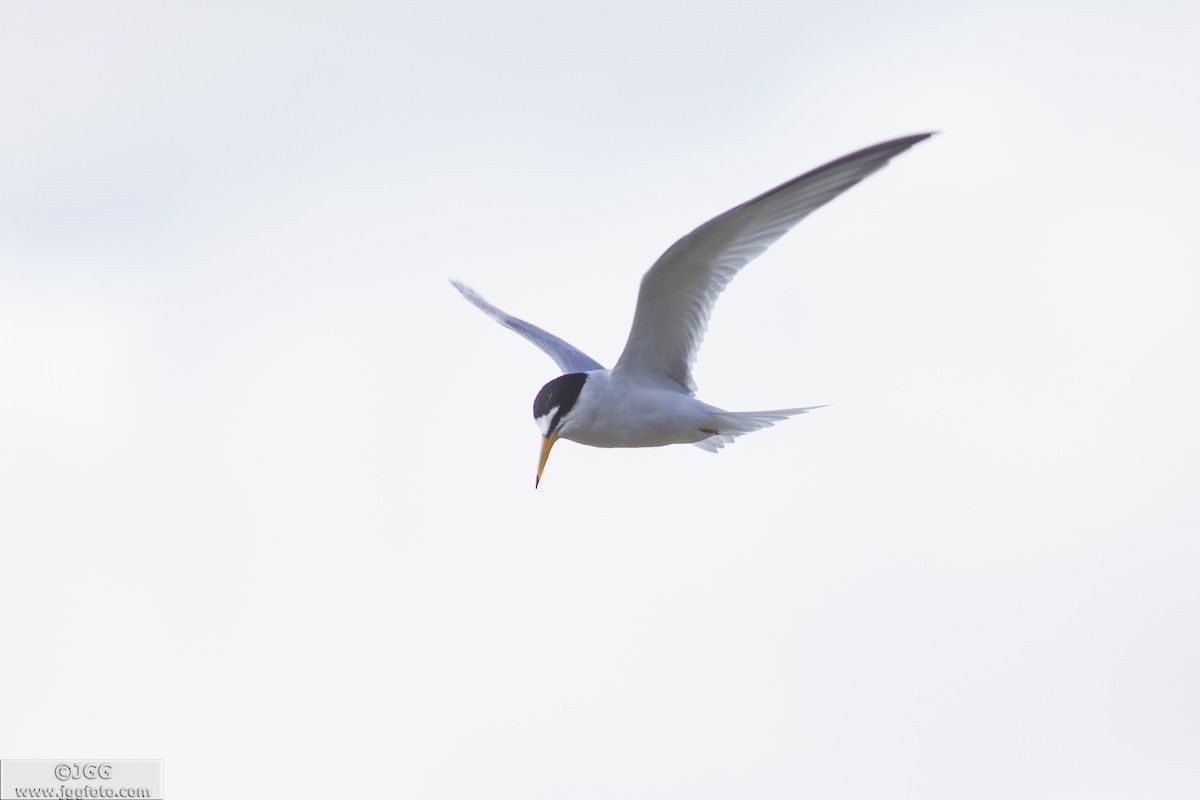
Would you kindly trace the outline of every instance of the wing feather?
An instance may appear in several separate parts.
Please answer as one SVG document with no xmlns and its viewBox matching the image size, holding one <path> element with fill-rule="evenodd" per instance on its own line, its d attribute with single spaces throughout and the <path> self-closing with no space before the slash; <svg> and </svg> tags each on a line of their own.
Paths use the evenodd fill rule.
<svg viewBox="0 0 1200 800">
<path fill-rule="evenodd" d="M 552 358 L 564 374 L 600 369 L 604 369 L 602 365 L 565 341 L 532 324 L 506 313 L 486 301 L 472 289 L 459 281 L 451 280 L 452 285 L 470 302 L 502 325 L 519 334 L 535 345 Z"/>
<path fill-rule="evenodd" d="M 933 134 L 922 133 L 888 141 L 854 152 L 789 181 L 710 220 L 676 242 L 655 263 L 642 279 L 630 336 L 614 370 L 650 376 L 665 376 L 690 392 L 696 391 L 691 369 L 716 300 L 735 275 L 806 216 L 879 169 L 892 158 Z"/>
</svg>

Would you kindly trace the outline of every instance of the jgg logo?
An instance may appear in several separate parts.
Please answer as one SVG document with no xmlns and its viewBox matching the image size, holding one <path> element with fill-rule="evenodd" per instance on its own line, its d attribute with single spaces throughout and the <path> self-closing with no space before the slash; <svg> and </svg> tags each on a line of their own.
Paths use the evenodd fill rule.
<svg viewBox="0 0 1200 800">
<path fill-rule="evenodd" d="M 111 778 L 112 766 L 104 763 L 100 764 L 60 763 L 54 769 L 55 775 L 60 781 L 75 780 L 81 779 L 90 780 L 102 779 L 107 780 Z"/>
</svg>

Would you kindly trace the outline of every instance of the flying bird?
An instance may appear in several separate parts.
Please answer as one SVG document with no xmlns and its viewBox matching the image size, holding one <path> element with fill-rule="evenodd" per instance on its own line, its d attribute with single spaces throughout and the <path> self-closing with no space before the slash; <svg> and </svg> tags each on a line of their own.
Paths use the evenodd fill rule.
<svg viewBox="0 0 1200 800">
<path fill-rule="evenodd" d="M 688 443 L 715 453 L 735 438 L 821 406 L 749 412 L 729 412 L 696 399 L 691 370 L 715 301 L 735 275 L 810 213 L 886 165 L 890 160 L 933 134 L 921 133 L 883 142 L 839 158 L 776 187 L 704 223 L 669 247 L 645 274 L 641 282 L 633 323 L 625 348 L 612 368 L 607 368 L 564 340 L 493 306 L 461 282 L 451 281 L 466 299 L 501 324 L 528 339 L 552 358 L 563 374 L 544 385 L 534 400 L 533 414 L 542 436 L 535 483 L 537 488 L 553 444 L 561 438 L 596 447 L 652 447 Z"/>
</svg>

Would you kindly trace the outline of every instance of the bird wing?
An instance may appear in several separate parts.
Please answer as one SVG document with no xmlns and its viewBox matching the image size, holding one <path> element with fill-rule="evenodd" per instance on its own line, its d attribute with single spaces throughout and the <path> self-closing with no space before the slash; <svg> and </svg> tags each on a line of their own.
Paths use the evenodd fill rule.
<svg viewBox="0 0 1200 800">
<path fill-rule="evenodd" d="M 849 154 L 785 183 L 704 223 L 665 251 L 642 279 L 631 333 L 614 370 L 634 374 L 668 377 L 691 393 L 696 389 L 690 372 L 716 299 L 736 274 L 806 216 L 887 164 L 889 160 L 933 134 L 923 133 L 887 141 Z"/>
<path fill-rule="evenodd" d="M 506 313 L 487 302 L 472 289 L 458 281 L 450 281 L 468 301 L 501 324 L 519 334 L 538 347 L 553 359 L 564 374 L 591 370 L 604 369 L 601 364 L 568 343 L 538 327 Z"/>
</svg>

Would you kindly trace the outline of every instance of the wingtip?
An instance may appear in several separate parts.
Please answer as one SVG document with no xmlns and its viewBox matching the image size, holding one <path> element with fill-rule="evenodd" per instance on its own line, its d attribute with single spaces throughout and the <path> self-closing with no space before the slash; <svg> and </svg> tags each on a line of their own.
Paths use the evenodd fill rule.
<svg viewBox="0 0 1200 800">
<path fill-rule="evenodd" d="M 911 134 L 892 140 L 893 144 L 902 144 L 906 149 L 941 133 L 941 131 L 935 130 Z"/>
<path fill-rule="evenodd" d="M 863 149 L 830 163 L 830 166 L 851 161 L 865 157 L 869 159 L 876 159 L 877 169 L 888 163 L 894 158 L 920 143 L 940 133 L 939 131 L 927 131 L 898 137 Z"/>
<path fill-rule="evenodd" d="M 449 281 L 463 296 L 470 300 L 478 299 L 478 294 L 468 286 L 459 280 L 454 278 L 450 278 Z"/>
<path fill-rule="evenodd" d="M 883 152 L 889 152 L 894 155 L 904 151 L 940 133 L 940 131 L 926 131 L 897 137 L 874 146 L 864 149 L 868 151 L 875 150 Z"/>
<path fill-rule="evenodd" d="M 913 134 L 907 137 L 902 137 L 902 140 L 907 140 L 912 145 L 914 145 L 938 135 L 942 133 L 940 130 L 934 130 Z"/>
</svg>

